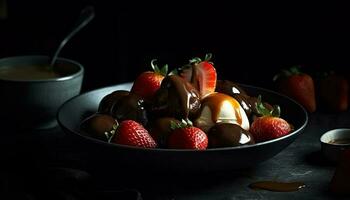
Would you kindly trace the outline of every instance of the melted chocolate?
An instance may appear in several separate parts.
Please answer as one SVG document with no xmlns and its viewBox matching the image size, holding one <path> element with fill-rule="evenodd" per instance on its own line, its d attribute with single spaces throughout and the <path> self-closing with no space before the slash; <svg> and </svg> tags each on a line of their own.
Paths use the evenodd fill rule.
<svg viewBox="0 0 350 200">
<path fill-rule="evenodd" d="M 129 93 L 128 91 L 120 90 L 116 91 L 115 91 L 103 97 L 99 105 L 98 112 L 107 114 L 111 114 L 112 113 L 112 109 L 114 105 L 118 103 L 119 100 L 123 97 L 128 95 Z"/>
<path fill-rule="evenodd" d="M 154 121 L 150 126 L 150 133 L 151 135 L 157 142 L 161 147 L 166 147 L 166 142 L 168 137 L 173 130 L 171 128 L 171 124 L 172 122 L 176 123 L 180 123 L 180 121 L 174 118 L 170 117 L 162 117 L 155 120 Z"/>
<path fill-rule="evenodd" d="M 152 111 L 158 115 L 162 116 L 173 117 L 180 119 L 192 118 L 196 115 L 200 108 L 201 103 L 200 102 L 200 96 L 198 91 L 189 83 L 179 76 L 175 75 L 170 75 L 172 76 L 168 76 L 162 81 L 161 88 L 156 92 L 155 99 L 152 106 Z"/>
<path fill-rule="evenodd" d="M 271 191 L 282 192 L 289 192 L 296 191 L 305 187 L 306 186 L 304 183 L 300 182 L 285 182 L 267 181 L 259 181 L 261 182 L 256 182 L 249 185 L 250 188 L 255 189 L 262 189 Z"/>
<path fill-rule="evenodd" d="M 80 129 L 83 133 L 88 135 L 94 138 L 105 141 L 109 140 L 105 133 L 106 132 L 108 132 L 112 130 L 114 125 L 118 123 L 117 122 L 112 116 L 105 114 L 95 113 L 82 121 L 80 125 Z"/>
<path fill-rule="evenodd" d="M 257 111 L 256 109 L 257 101 L 257 97 L 249 96 L 246 92 L 245 90 L 244 90 L 235 83 L 231 81 L 227 80 L 218 80 L 217 83 L 216 88 L 216 92 L 218 92 L 226 94 L 236 99 L 240 104 L 246 113 L 248 117 L 252 117 L 250 116 L 253 115 L 260 116 Z M 265 102 L 263 102 L 264 106 L 269 109 L 271 110 L 273 108 L 269 103 Z"/>
<path fill-rule="evenodd" d="M 250 97 L 244 90 L 235 83 L 231 81 L 227 80 L 218 80 L 217 83 L 216 88 L 216 92 L 226 94 L 236 99 L 240 104 L 243 109 L 246 113 L 248 117 L 251 115 L 252 111 L 252 105 L 250 101 L 249 102 Z"/>
<path fill-rule="evenodd" d="M 219 93 L 212 93 L 204 98 L 202 101 L 202 107 L 207 106 L 210 108 L 211 112 L 211 117 L 213 122 L 217 122 L 219 117 L 220 111 L 221 110 L 224 103 L 228 103 L 231 104 L 234 109 L 235 115 L 237 119 L 237 123 L 242 124 L 242 119 L 240 109 L 240 105 L 238 101 L 231 97 L 225 94 Z"/>
<path fill-rule="evenodd" d="M 112 107 L 112 110 L 111 115 L 119 121 L 127 120 L 127 119 L 136 121 L 144 125 L 146 125 L 148 121 L 147 115 L 145 107 L 145 103 L 143 98 L 135 94 L 131 93 L 129 93 L 129 95 L 124 96 L 120 97 L 120 98 L 116 104 Z"/>
<path fill-rule="evenodd" d="M 243 145 L 248 144 L 253 144 L 255 143 L 252 135 L 247 131 L 241 128 L 239 125 L 227 123 L 216 123 L 210 130 L 208 134 L 209 147 L 211 148 L 224 147 L 230 147 Z"/>
<path fill-rule="evenodd" d="M 246 92 L 240 87 L 235 83 L 231 81 L 227 80 L 217 80 L 216 86 L 216 90 L 214 91 L 226 94 L 230 96 L 233 96 L 238 94 L 248 96 Z"/>
</svg>

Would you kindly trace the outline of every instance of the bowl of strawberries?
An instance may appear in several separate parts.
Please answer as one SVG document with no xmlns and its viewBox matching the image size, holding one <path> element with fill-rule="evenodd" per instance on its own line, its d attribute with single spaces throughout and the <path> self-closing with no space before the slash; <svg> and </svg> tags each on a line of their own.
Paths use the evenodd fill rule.
<svg viewBox="0 0 350 200">
<path fill-rule="evenodd" d="M 288 97 L 273 91 L 258 87 L 236 83 L 232 81 L 218 79 L 214 65 L 210 60 L 212 56 L 208 53 L 204 59 L 196 58 L 190 59 L 189 63 L 168 73 L 167 64 L 162 68 L 157 67 L 156 60 L 151 61 L 152 71 L 143 72 L 132 82 L 102 88 L 84 93 L 66 102 L 60 109 L 57 115 L 58 121 L 63 130 L 77 142 L 80 150 L 88 153 L 89 160 L 93 163 L 104 166 L 131 169 L 144 169 L 169 172 L 178 171 L 204 172 L 224 170 L 232 170 L 253 167 L 260 163 L 273 157 L 284 149 L 296 139 L 298 135 L 302 133 L 308 122 L 308 116 L 304 107 Z"/>
</svg>

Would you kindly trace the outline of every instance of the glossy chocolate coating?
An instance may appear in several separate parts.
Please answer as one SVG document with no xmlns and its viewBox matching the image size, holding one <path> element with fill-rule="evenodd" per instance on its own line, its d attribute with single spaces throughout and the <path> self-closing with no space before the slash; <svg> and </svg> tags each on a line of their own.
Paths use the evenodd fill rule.
<svg viewBox="0 0 350 200">
<path fill-rule="evenodd" d="M 242 124 L 242 117 L 240 111 L 240 106 L 238 101 L 237 101 L 233 98 L 227 95 L 220 93 L 213 93 L 211 94 L 206 96 L 202 101 L 202 107 L 203 109 L 206 105 L 207 106 L 210 108 L 211 112 L 211 118 L 213 122 L 217 122 L 220 116 L 220 112 L 224 105 L 224 103 L 228 103 L 227 102 L 234 108 L 234 112 L 237 119 L 238 124 Z"/>
<path fill-rule="evenodd" d="M 251 110 L 252 114 L 256 115 L 257 116 L 261 116 L 258 112 L 256 108 L 258 100 L 258 98 L 256 97 L 249 97 L 248 100 Z M 263 102 L 263 104 L 267 109 L 272 110 L 273 110 L 273 106 L 272 106 L 268 103 L 267 102 Z"/>
<path fill-rule="evenodd" d="M 111 116 L 106 114 L 96 113 L 95 113 L 82 121 L 80 125 L 80 129 L 83 133 L 100 140 L 107 141 L 108 139 L 105 133 L 110 131 L 114 128 L 112 127 L 117 124 L 117 121 Z"/>
<path fill-rule="evenodd" d="M 244 110 L 246 112 L 247 116 L 250 116 L 252 112 L 252 105 L 251 105 L 249 100 L 250 96 L 240 87 L 235 83 L 231 81 L 227 80 L 217 80 L 216 91 L 217 92 L 226 94 L 234 98 L 239 102 L 241 106 Z"/>
<path fill-rule="evenodd" d="M 250 96 L 240 87 L 235 83 L 231 81 L 227 80 L 217 80 L 216 92 L 218 92 L 226 94 L 231 96 L 237 100 L 240 104 L 246 113 L 248 117 L 252 117 L 252 115 L 259 116 L 260 116 L 257 111 L 256 109 L 257 101 L 257 97 Z M 268 103 L 267 102 L 263 102 L 264 106 L 269 109 L 272 110 L 273 107 Z"/>
<path fill-rule="evenodd" d="M 247 131 L 241 128 L 239 125 L 227 123 L 216 123 L 210 130 L 208 134 L 209 148 L 227 147 L 231 147 L 249 144 L 255 144 L 254 139 L 252 135 Z"/>
<path fill-rule="evenodd" d="M 257 189 L 262 189 L 270 191 L 281 192 L 291 192 L 299 190 L 307 186 L 302 182 L 287 182 L 269 181 L 258 181 L 260 182 L 256 182 L 249 185 L 249 187 L 256 190 Z"/>
<path fill-rule="evenodd" d="M 247 93 L 240 87 L 235 83 L 231 81 L 227 80 L 217 80 L 216 85 L 216 90 L 214 91 L 226 94 L 231 96 L 239 94 L 248 96 L 247 95 Z"/>
<path fill-rule="evenodd" d="M 119 121 L 127 120 L 127 119 L 136 121 L 140 123 L 145 126 L 146 125 L 148 121 L 147 114 L 145 107 L 145 103 L 143 98 L 135 94 L 131 93 L 128 94 L 128 95 L 120 97 L 120 98 L 116 104 L 112 107 L 112 110 L 111 115 Z"/>
<path fill-rule="evenodd" d="M 149 130 L 151 135 L 157 142 L 161 147 L 165 147 L 166 146 L 166 142 L 168 137 L 173 130 L 171 128 L 171 123 L 180 123 L 180 121 L 174 118 L 170 117 L 162 117 L 153 121 L 151 125 Z"/>
<path fill-rule="evenodd" d="M 189 83 L 179 76 L 175 75 L 171 75 L 166 77 L 162 82 L 160 89 L 156 92 L 152 107 L 152 111 L 155 115 L 160 116 L 174 117 L 180 119 L 192 118 L 197 115 L 201 105 L 199 92 Z"/>
<path fill-rule="evenodd" d="M 112 113 L 112 109 L 115 104 L 123 97 L 128 95 L 129 93 L 128 91 L 122 90 L 117 90 L 103 97 L 99 104 L 98 111 L 99 113 L 110 114 Z"/>
</svg>

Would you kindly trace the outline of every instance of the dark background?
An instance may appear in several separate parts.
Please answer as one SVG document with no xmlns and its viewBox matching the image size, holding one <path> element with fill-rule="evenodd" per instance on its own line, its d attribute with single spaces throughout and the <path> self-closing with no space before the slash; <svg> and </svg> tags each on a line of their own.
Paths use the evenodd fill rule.
<svg viewBox="0 0 350 200">
<path fill-rule="evenodd" d="M 134 80 L 139 72 L 149 69 L 151 59 L 157 58 L 160 65 L 168 64 L 173 68 L 186 64 L 191 57 L 204 57 L 205 53 L 211 52 L 214 56 L 213 61 L 217 69 L 219 78 L 271 88 L 273 86 L 272 77 L 279 69 L 298 64 L 304 65 L 306 70 L 317 71 L 330 67 L 341 72 L 346 72 L 350 63 L 349 56 L 350 33 L 349 29 L 350 13 L 345 5 L 334 3 L 320 3 L 308 5 L 304 3 L 233 3 L 221 3 L 214 1 L 203 1 L 196 3 L 181 3 L 176 1 L 151 3 L 142 3 L 135 1 L 123 2 L 82 0 L 78 1 L 59 0 L 45 1 L 30 0 L 32 1 L 7 1 L 7 18 L 0 19 L 0 57 L 30 54 L 39 54 L 52 55 L 62 38 L 69 32 L 76 20 L 82 8 L 88 5 L 94 5 L 96 12 L 96 18 L 72 39 L 63 49 L 61 56 L 76 60 L 84 65 L 86 69 L 83 91 Z"/>
</svg>

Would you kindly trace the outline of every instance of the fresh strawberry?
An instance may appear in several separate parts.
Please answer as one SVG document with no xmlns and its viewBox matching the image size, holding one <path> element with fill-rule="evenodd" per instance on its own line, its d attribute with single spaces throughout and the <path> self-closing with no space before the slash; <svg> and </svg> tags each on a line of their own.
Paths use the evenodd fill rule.
<svg viewBox="0 0 350 200">
<path fill-rule="evenodd" d="M 282 70 L 282 74 L 279 74 L 274 77 L 274 79 L 277 83 L 279 92 L 280 92 L 290 97 L 295 100 L 299 103 L 306 108 L 307 111 L 311 113 L 316 110 L 316 103 L 315 92 L 314 81 L 312 77 L 308 74 L 299 72 L 299 67 L 293 67 L 288 70 Z"/>
<path fill-rule="evenodd" d="M 188 64 L 181 68 L 180 76 L 184 78 L 192 84 L 199 91 L 202 98 L 207 95 L 214 92 L 216 87 L 217 75 L 216 70 L 213 63 L 209 61 L 211 59 L 212 55 L 213 54 L 207 54 L 204 60 L 203 61 L 199 58 L 197 57 L 190 60 Z"/>
<path fill-rule="evenodd" d="M 142 97 L 146 100 L 151 101 L 155 93 L 160 87 L 162 81 L 167 74 L 168 70 L 168 66 L 166 65 L 161 69 L 159 69 L 157 65 L 154 63 L 156 59 L 151 60 L 151 64 L 153 71 L 147 71 L 140 74 L 136 79 L 131 89 L 131 92 L 136 94 Z"/>
<path fill-rule="evenodd" d="M 119 144 L 134 146 L 146 148 L 153 148 L 157 147 L 157 144 L 145 128 L 140 124 L 135 121 L 131 120 L 123 120 L 119 125 L 113 133 L 110 142 L 114 143 Z"/>
<path fill-rule="evenodd" d="M 186 122 L 184 127 L 182 124 L 173 124 L 173 130 L 168 138 L 168 148 L 177 149 L 190 149 L 205 150 L 208 146 L 208 139 L 206 134 L 200 129 L 196 127 L 192 126 L 192 123 L 186 124 Z"/>
<path fill-rule="evenodd" d="M 281 137 L 288 134 L 292 131 L 292 126 L 285 120 L 281 118 L 280 117 L 280 107 L 276 105 L 275 105 L 273 110 L 268 110 L 270 109 L 265 108 L 261 101 L 261 96 L 258 97 L 257 109 L 258 111 L 262 116 L 255 119 L 251 125 L 249 132 L 250 130 L 250 132 L 253 136 L 256 142 L 261 142 Z"/>
<path fill-rule="evenodd" d="M 319 101 L 321 107 L 324 108 L 329 111 L 334 112 L 339 112 L 347 110 L 349 105 L 348 104 L 349 96 L 348 98 L 349 87 L 347 79 L 335 73 L 325 73 L 323 77 L 316 81 L 316 91 L 318 98 L 317 100 Z"/>
</svg>

